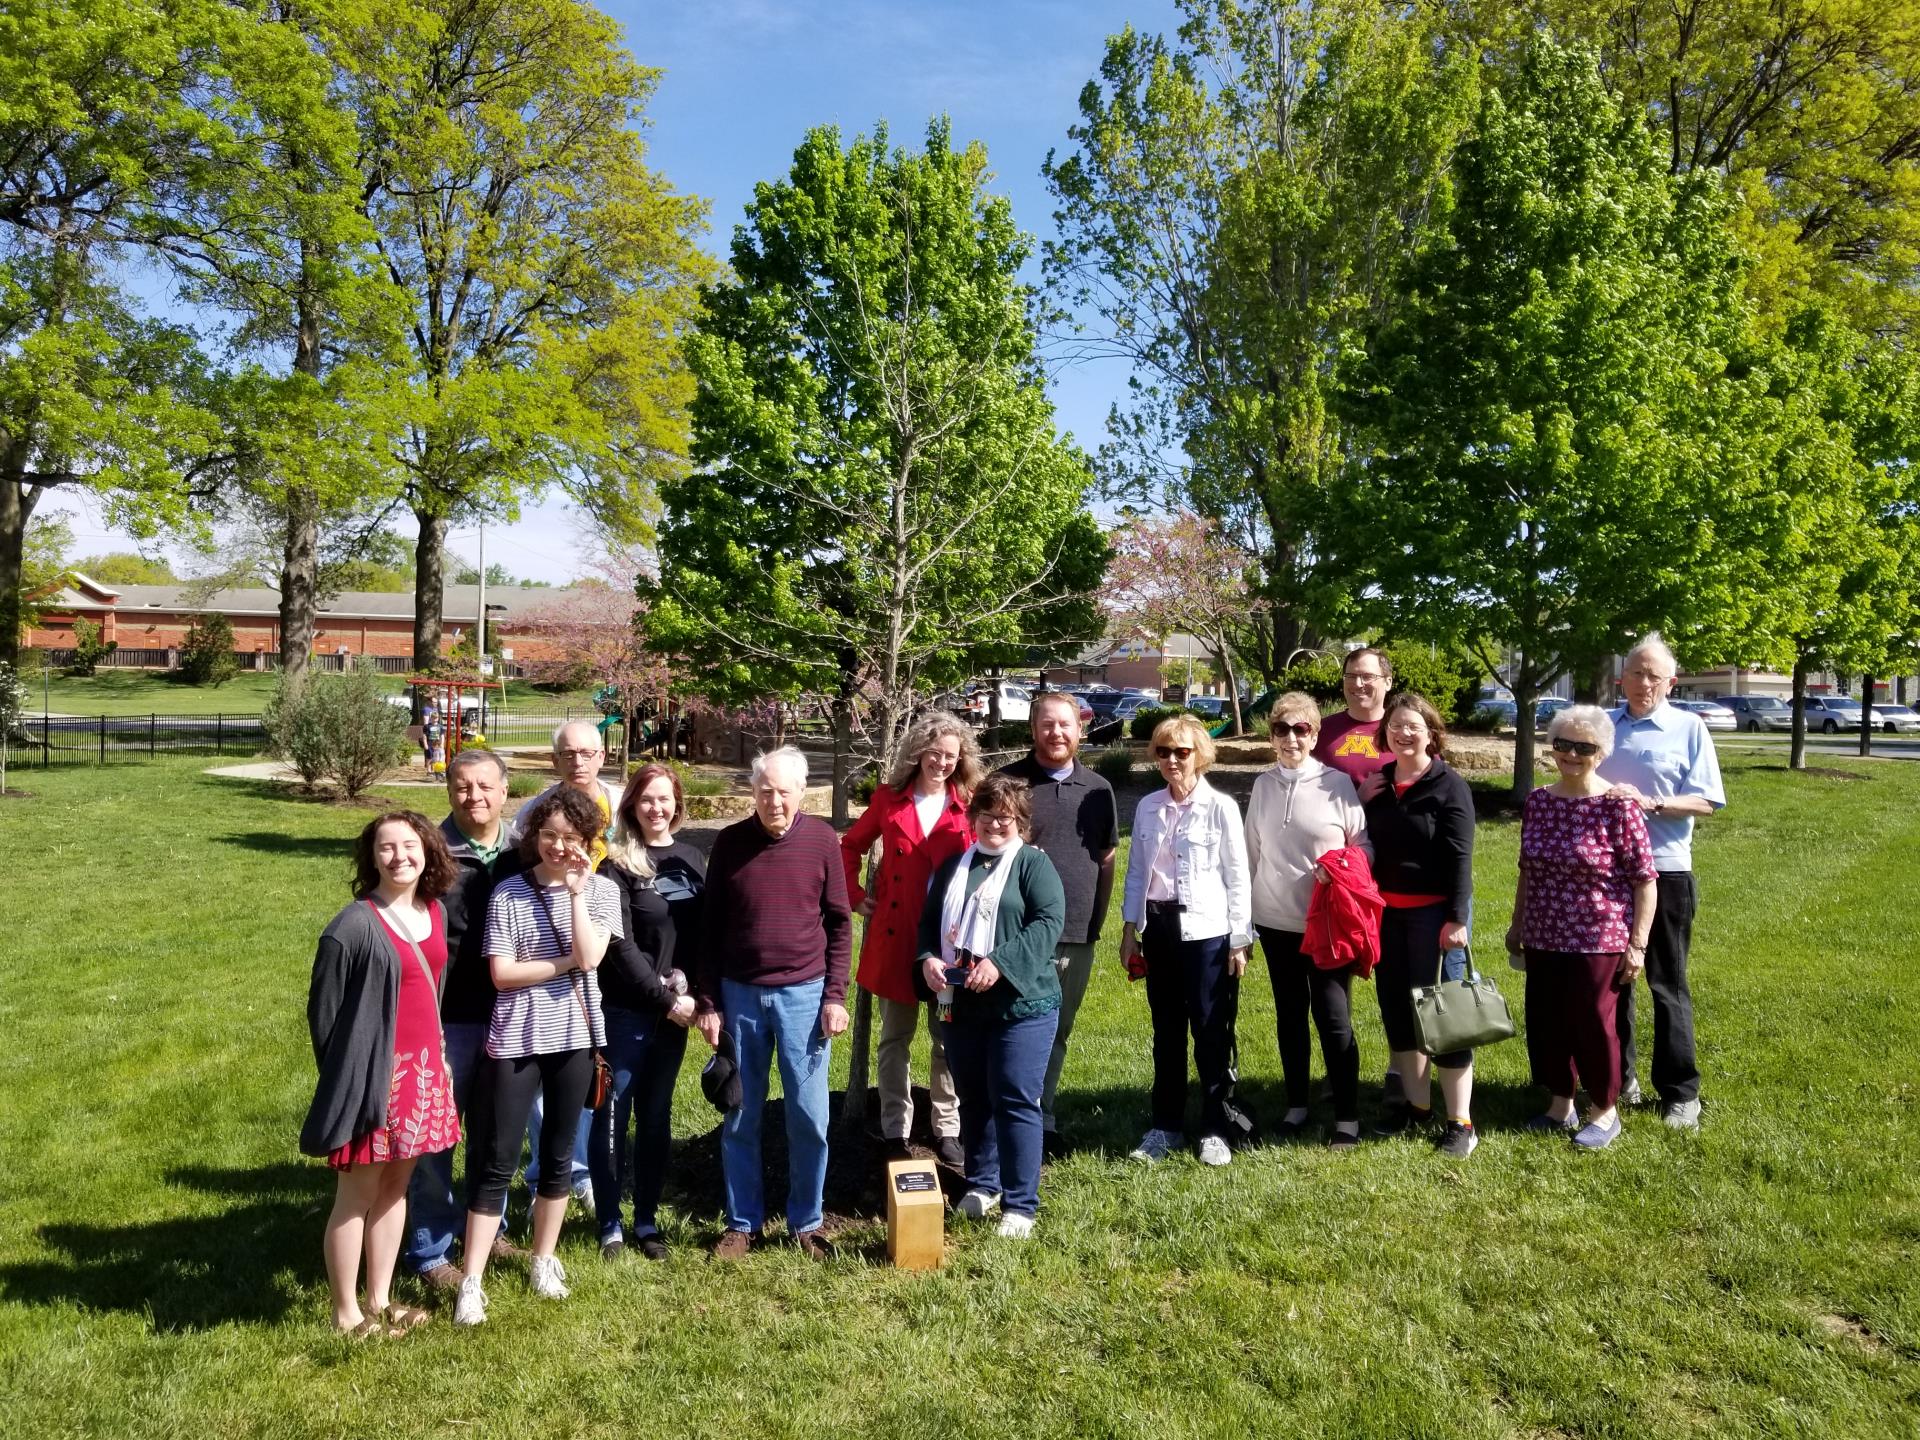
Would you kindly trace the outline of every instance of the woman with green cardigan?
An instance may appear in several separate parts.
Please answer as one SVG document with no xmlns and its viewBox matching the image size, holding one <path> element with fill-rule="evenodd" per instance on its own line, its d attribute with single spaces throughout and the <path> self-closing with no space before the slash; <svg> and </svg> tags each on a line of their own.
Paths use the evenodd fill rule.
<svg viewBox="0 0 1920 1440">
<path fill-rule="evenodd" d="M 984 780 L 969 801 L 969 817 L 977 841 L 936 868 L 921 916 L 916 984 L 936 1000 L 958 1099 L 968 1189 L 958 1208 L 972 1219 L 1002 1211 L 998 1235 L 1024 1240 L 1034 1233 L 1043 1133 L 1040 1096 L 1059 1016 L 1061 993 L 1053 956 L 1066 917 L 1063 887 L 1049 858 L 1031 844 L 1031 794 L 1026 782 L 999 772 Z"/>
</svg>

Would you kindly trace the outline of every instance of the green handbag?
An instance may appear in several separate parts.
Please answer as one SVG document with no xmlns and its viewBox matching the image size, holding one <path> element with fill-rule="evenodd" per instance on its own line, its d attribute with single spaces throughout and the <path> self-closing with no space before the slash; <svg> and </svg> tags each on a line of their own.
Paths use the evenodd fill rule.
<svg viewBox="0 0 1920 1440">
<path fill-rule="evenodd" d="M 1411 990 L 1416 1049 L 1429 1056 L 1476 1048 L 1515 1036 L 1516 1028 L 1505 999 L 1493 983 L 1477 973 L 1469 946 L 1467 953 L 1468 974 L 1463 980 L 1447 981 L 1439 978 L 1445 957 L 1436 965 L 1436 982 L 1432 985 Z"/>
</svg>

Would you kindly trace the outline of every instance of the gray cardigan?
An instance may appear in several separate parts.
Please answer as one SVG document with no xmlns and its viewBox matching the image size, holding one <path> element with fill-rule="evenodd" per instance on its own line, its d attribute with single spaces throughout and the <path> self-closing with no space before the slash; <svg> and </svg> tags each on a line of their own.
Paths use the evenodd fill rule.
<svg viewBox="0 0 1920 1440">
<path fill-rule="evenodd" d="M 366 901 L 354 901 L 329 923 L 319 940 L 311 978 L 307 1011 L 311 1039 L 319 1072 L 314 1097 L 300 1135 L 300 1150 L 307 1155 L 322 1156 L 384 1125 L 391 1085 L 401 963 L 413 960 L 401 954 Z"/>
</svg>

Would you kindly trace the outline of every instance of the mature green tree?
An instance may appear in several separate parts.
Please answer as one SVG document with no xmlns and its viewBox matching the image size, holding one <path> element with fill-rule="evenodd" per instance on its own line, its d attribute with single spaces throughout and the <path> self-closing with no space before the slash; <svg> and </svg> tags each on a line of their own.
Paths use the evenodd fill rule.
<svg viewBox="0 0 1920 1440">
<path fill-rule="evenodd" d="M 1058 434 L 1034 351 L 1030 296 L 1017 274 L 1030 249 L 1004 199 L 988 194 L 984 148 L 954 149 L 946 121 L 933 122 L 921 152 L 890 148 L 885 128 L 845 146 L 833 127 L 809 131 L 786 178 L 761 184 L 732 245 L 732 278 L 708 288 L 688 359 L 699 384 L 692 411 L 695 471 L 666 485 L 658 582 L 642 585 L 654 648 L 689 659 L 687 684 L 728 701 L 813 690 L 833 695 L 836 718 L 835 814 L 845 822 L 848 744 L 856 705 L 868 707 L 867 739 L 883 772 L 894 758 L 917 691 L 952 681 L 1023 646 L 1096 629 L 1087 596 L 1103 570 L 1106 544 L 1082 506 L 1091 477 L 1084 455 Z"/>
<path fill-rule="evenodd" d="M 1256 589 L 1269 603 L 1238 646 L 1261 676 L 1272 681 L 1305 640 L 1307 621 L 1347 624 L 1345 576 L 1321 562 L 1314 532 L 1322 485 L 1341 462 L 1347 443 L 1328 401 L 1336 357 L 1391 301 L 1399 263 L 1449 208 L 1447 159 L 1471 112 L 1475 57 L 1451 44 L 1443 7 L 1383 7 L 1368 0 L 1180 0 L 1185 21 L 1176 40 L 1126 30 L 1110 39 L 1099 79 L 1084 88 L 1072 154 L 1044 170 L 1059 202 L 1060 241 L 1047 247 L 1046 272 L 1052 295 L 1084 321 L 1083 343 L 1133 365 L 1128 402 L 1114 409 L 1099 466 L 1108 495 L 1152 507 L 1189 505 L 1220 523 L 1228 539 L 1263 558 Z"/>
<path fill-rule="evenodd" d="M 1410 267 L 1402 308 L 1358 367 L 1346 411 L 1372 443 L 1344 477 L 1328 551 L 1369 587 L 1373 616 L 1400 635 L 1454 635 L 1474 644 L 1489 670 L 1506 670 L 1522 716 L 1550 680 L 1660 622 L 1699 660 L 1744 626 L 1766 540 L 1778 531 L 1769 468 L 1748 444 L 1754 424 L 1767 418 L 1763 379 L 1727 362 L 1746 332 L 1725 205 L 1708 179 L 1671 177 L 1638 118 L 1609 95 L 1588 52 L 1535 37 L 1505 88 L 1482 99 L 1476 132 L 1455 157 L 1456 207 L 1445 230 Z M 1532 728 L 1520 726 L 1513 784 L 1521 794 L 1532 784 Z"/>
<path fill-rule="evenodd" d="M 111 518 L 140 533 L 177 525 L 233 473 L 240 455 L 225 417 L 229 396 L 186 330 L 147 321 L 119 285 L 128 262 L 151 261 L 198 277 L 271 244 L 256 184 L 266 169 L 264 138 L 301 129 L 324 90 L 324 68 L 291 28 L 264 24 L 260 8 L 227 0 L 180 0 L 145 10 L 88 0 L 49 0 L 0 10 L 0 416 L 0 656 L 13 653 L 21 537 L 35 507 L 54 486 L 83 486 L 101 493 Z"/>
<path fill-rule="evenodd" d="M 132 552 L 113 552 L 80 558 L 72 563 L 72 568 L 103 584 L 112 585 L 159 585 L 175 583 L 177 578 L 168 562 Z"/>
<path fill-rule="evenodd" d="M 439 660 L 446 534 L 456 516 L 515 513 L 519 502 L 555 484 L 569 492 L 611 533 L 645 533 L 656 484 L 684 467 L 687 379 L 678 346 L 698 282 L 712 270 L 694 244 L 705 210 L 647 167 L 639 123 L 659 73 L 633 63 L 612 20 L 579 0 L 419 0 L 422 22 L 372 29 L 348 71 L 363 160 L 362 206 L 387 277 L 406 296 L 409 388 L 396 455 L 418 523 L 414 662 L 424 669 Z"/>
</svg>

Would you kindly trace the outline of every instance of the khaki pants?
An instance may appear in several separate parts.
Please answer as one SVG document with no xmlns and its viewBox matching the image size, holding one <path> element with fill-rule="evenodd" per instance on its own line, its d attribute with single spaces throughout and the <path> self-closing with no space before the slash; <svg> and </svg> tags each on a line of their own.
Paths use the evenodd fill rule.
<svg viewBox="0 0 1920 1440">
<path fill-rule="evenodd" d="M 880 1021 L 876 1060 L 877 1081 L 880 1095 L 882 1136 L 887 1139 L 906 1139 L 911 1133 L 913 1114 L 909 1060 L 913 1038 L 924 1011 L 932 1048 L 928 1087 L 932 1109 L 931 1126 L 934 1135 L 957 1137 L 960 1131 L 958 1102 L 946 1061 L 943 1041 L 930 1004 L 898 1002 L 876 995 Z"/>
<path fill-rule="evenodd" d="M 1095 945 L 1089 942 L 1078 944 L 1062 943 L 1056 947 L 1055 964 L 1062 991 L 1060 1017 L 1044 1079 L 1041 1097 L 1041 1107 L 1044 1131 L 1057 1132 L 1054 1103 L 1075 1018 L 1085 996 L 1093 966 Z"/>
</svg>

